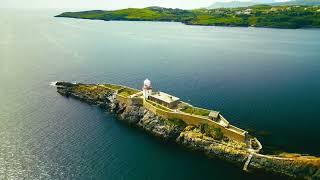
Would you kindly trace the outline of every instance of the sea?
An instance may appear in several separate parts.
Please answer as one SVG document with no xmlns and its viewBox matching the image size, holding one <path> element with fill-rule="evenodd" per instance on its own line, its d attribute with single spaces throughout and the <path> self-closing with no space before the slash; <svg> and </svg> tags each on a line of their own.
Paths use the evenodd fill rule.
<svg viewBox="0 0 320 180">
<path fill-rule="evenodd" d="M 143 131 L 118 121 L 115 115 L 73 99 L 63 97 L 58 94 L 52 82 L 61 81 L 88 83 L 112 83 L 125 85 L 140 89 L 144 79 L 150 78 L 153 88 L 179 97 L 183 100 L 196 106 L 220 111 L 230 123 L 245 130 L 258 137 L 266 153 L 283 152 L 299 153 L 320 156 L 320 29 L 279 29 L 263 28 L 191 26 L 172 22 L 139 22 L 84 20 L 53 17 L 65 10 L 34 10 L 2 9 L 0 13 L 0 179 L 104 179 L 109 180 L 128 179 L 132 180 L 197 179 L 283 179 L 284 177 L 263 173 L 248 173 L 243 171 L 241 166 L 214 158 L 209 158 L 201 153 L 191 151 L 173 143 L 163 141 L 149 135 Z"/>
</svg>

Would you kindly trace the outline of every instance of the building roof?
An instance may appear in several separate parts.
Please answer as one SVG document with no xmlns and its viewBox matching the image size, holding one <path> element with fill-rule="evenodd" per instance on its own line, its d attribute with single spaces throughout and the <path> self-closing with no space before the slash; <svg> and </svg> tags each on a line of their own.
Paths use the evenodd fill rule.
<svg viewBox="0 0 320 180">
<path fill-rule="evenodd" d="M 208 116 L 210 117 L 217 118 L 219 117 L 219 113 L 221 112 L 215 111 L 211 111 Z"/>
<path fill-rule="evenodd" d="M 163 92 L 158 91 L 160 92 L 156 92 L 151 95 L 150 96 L 156 99 L 160 100 L 169 104 L 176 101 L 181 100 L 177 97 L 173 96 Z"/>
<path fill-rule="evenodd" d="M 144 86 L 151 86 L 151 81 L 149 79 L 145 79 L 144 82 Z"/>
</svg>

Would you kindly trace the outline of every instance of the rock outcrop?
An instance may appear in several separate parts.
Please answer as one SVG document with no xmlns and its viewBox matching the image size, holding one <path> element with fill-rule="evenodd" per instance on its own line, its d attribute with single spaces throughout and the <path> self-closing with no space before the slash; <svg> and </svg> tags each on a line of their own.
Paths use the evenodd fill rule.
<svg viewBox="0 0 320 180">
<path fill-rule="evenodd" d="M 175 140 L 179 135 L 184 128 L 186 126 L 180 126 L 173 124 L 175 123 L 170 123 L 170 121 L 165 120 L 156 115 L 151 112 L 147 110 L 144 110 L 144 115 L 142 119 L 138 122 L 138 126 L 144 129 L 154 135 L 161 138 L 168 140 Z"/>
<path fill-rule="evenodd" d="M 144 108 L 143 105 L 122 103 L 116 99 L 116 91 L 109 89 L 99 85 L 81 84 L 75 84 L 64 82 L 57 82 L 57 92 L 66 97 L 72 97 L 90 104 L 96 105 L 109 111 L 116 114 L 119 118 L 119 120 L 124 121 L 132 125 L 143 129 L 147 132 L 153 135 L 161 138 L 165 140 L 173 141 L 183 146 L 193 150 L 203 152 L 210 156 L 222 159 L 234 163 L 238 164 L 243 166 L 250 155 L 252 158 L 248 165 L 249 170 L 261 170 L 294 178 L 311 179 L 320 179 L 320 158 L 308 156 L 293 155 L 280 155 L 276 156 L 259 154 L 249 150 L 246 144 L 237 142 L 226 138 L 219 140 L 217 140 L 209 134 L 205 133 L 200 127 L 193 126 L 174 120 L 163 119 L 150 111 Z"/>
<path fill-rule="evenodd" d="M 228 142 L 215 140 L 211 137 L 209 137 L 203 134 L 199 128 L 192 126 L 188 126 L 182 131 L 177 139 L 176 138 L 177 142 L 191 149 L 199 151 L 202 151 L 208 155 L 208 156 L 217 157 L 221 159 L 236 163 L 244 163 L 248 155 L 249 154 L 245 145 L 244 144 L 229 140 Z"/>
</svg>

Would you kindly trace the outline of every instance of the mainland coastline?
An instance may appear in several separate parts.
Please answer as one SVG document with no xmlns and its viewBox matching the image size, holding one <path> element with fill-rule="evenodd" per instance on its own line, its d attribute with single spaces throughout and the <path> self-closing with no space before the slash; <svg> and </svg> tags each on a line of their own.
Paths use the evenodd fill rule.
<svg viewBox="0 0 320 180">
<path fill-rule="evenodd" d="M 205 109 L 198 108 L 180 101 L 175 101 L 176 97 L 169 95 L 169 102 L 165 97 L 161 99 L 159 95 L 166 96 L 166 94 L 149 93 L 154 99 L 150 98 L 144 99 L 146 92 L 148 93 L 148 87 L 143 91 L 120 85 L 108 84 L 76 84 L 65 82 L 57 82 L 56 84 L 58 93 L 66 97 L 76 98 L 89 104 L 96 105 L 117 115 L 118 119 L 140 128 L 151 134 L 160 138 L 178 143 L 187 148 L 198 151 L 203 152 L 209 156 L 214 157 L 234 163 L 242 166 L 244 171 L 254 171 L 258 170 L 290 177 L 302 179 L 320 179 L 320 158 L 311 156 L 304 156 L 297 154 L 284 153 L 276 155 L 268 155 L 260 153 L 262 146 L 256 138 L 251 136 L 246 132 L 239 129 L 238 133 L 232 134 L 227 129 L 233 126 L 228 123 L 217 111 L 205 111 Z M 200 121 L 207 115 L 206 121 Z M 177 114 L 184 114 L 185 116 L 177 116 Z M 167 116 L 174 114 L 173 118 Z M 197 118 L 184 118 L 193 116 Z M 178 107 L 181 112 L 176 112 Z"/>
<path fill-rule="evenodd" d="M 287 29 L 310 28 L 320 28 L 320 6 L 297 6 L 293 5 L 281 6 L 259 5 L 249 6 L 251 7 L 229 8 L 207 9 L 197 9 L 191 10 L 175 9 L 159 7 L 135 8 L 105 11 L 101 10 L 97 10 L 77 12 L 64 12 L 54 17 L 60 17 L 84 19 L 111 21 L 148 21 L 171 22 L 180 22 L 187 25 L 214 26 L 224 26 L 247 27 L 254 27 L 277 28 Z"/>
</svg>

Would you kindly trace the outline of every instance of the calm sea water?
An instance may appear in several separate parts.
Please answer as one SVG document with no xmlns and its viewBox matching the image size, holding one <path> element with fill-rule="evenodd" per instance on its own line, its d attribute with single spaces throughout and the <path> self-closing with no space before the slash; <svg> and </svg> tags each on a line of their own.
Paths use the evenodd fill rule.
<svg viewBox="0 0 320 180">
<path fill-rule="evenodd" d="M 262 175 L 249 175 L 242 172 L 240 167 L 214 159 L 208 159 L 203 155 L 185 150 L 176 145 L 164 143 L 135 128 L 131 128 L 117 121 L 114 116 L 99 109 L 71 99 L 67 99 L 57 94 L 55 88 L 48 86 L 50 82 L 60 80 L 93 83 L 112 82 L 139 88 L 145 78 L 150 78 L 155 88 L 178 96 L 192 104 L 221 111 L 230 122 L 244 129 L 253 130 L 265 147 L 272 146 L 287 151 L 320 155 L 319 127 L 320 123 L 320 31 L 315 29 L 286 30 L 272 29 L 187 26 L 177 23 L 135 22 L 109 22 L 56 18 L 52 16 L 62 11 L 45 11 L 1 10 L 0 19 L 0 179 L 16 179 L 20 178 L 35 179 L 185 179 L 256 179 Z"/>
</svg>

